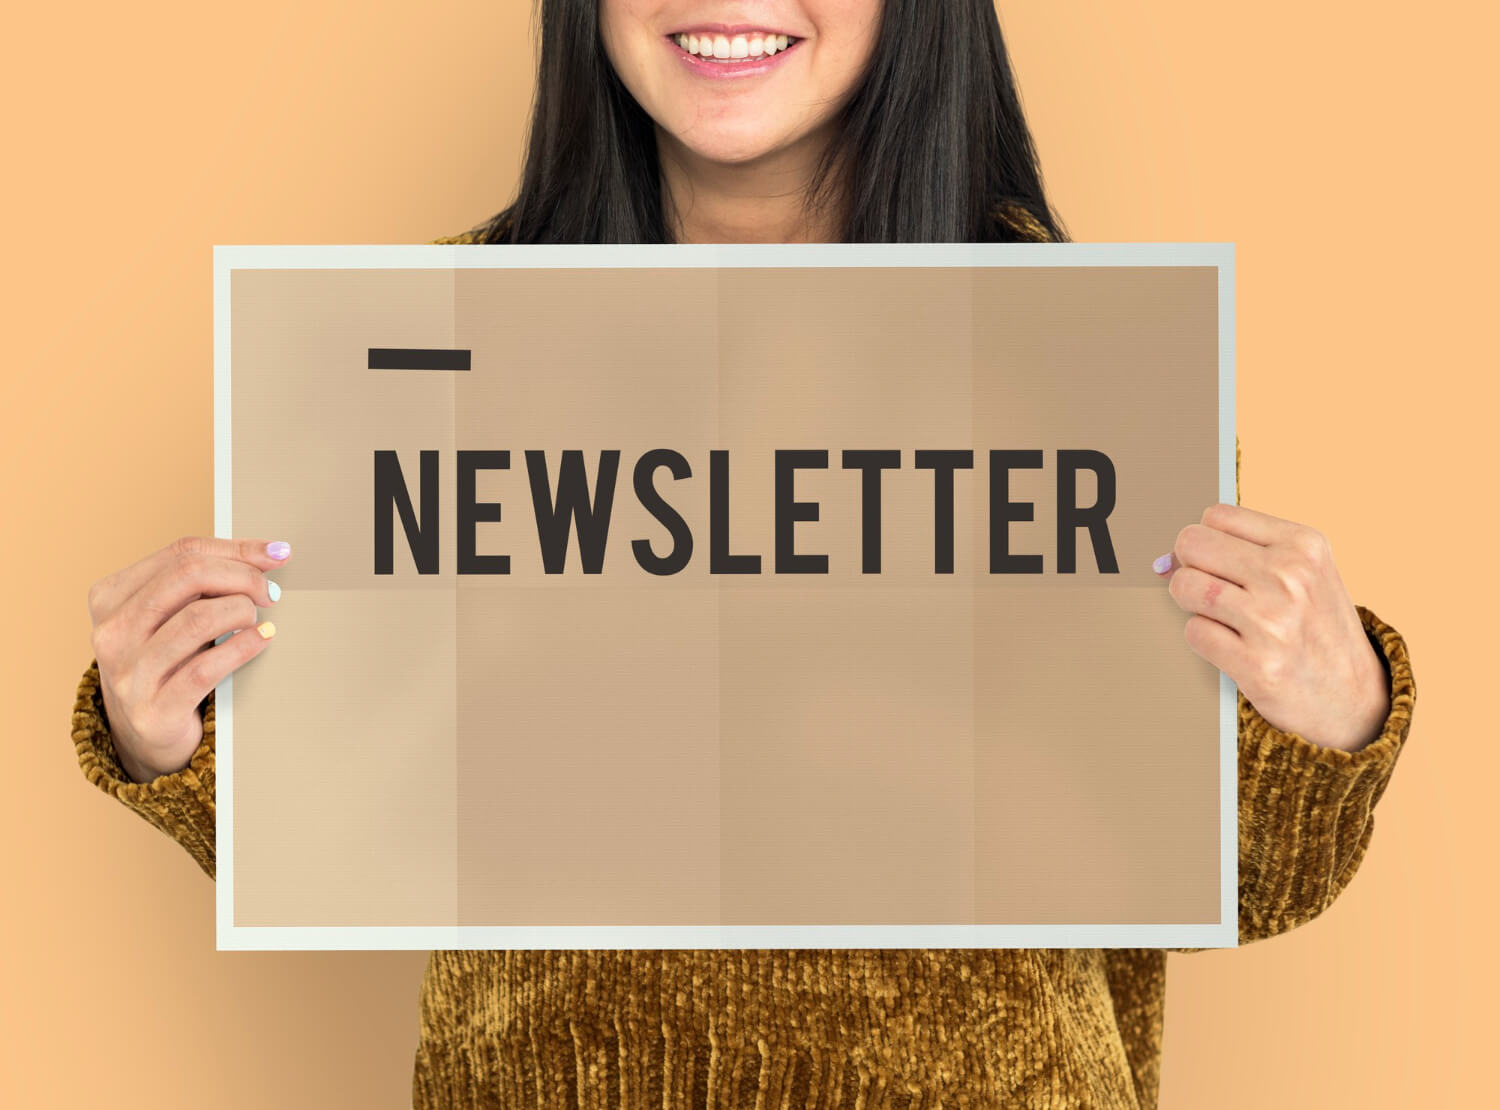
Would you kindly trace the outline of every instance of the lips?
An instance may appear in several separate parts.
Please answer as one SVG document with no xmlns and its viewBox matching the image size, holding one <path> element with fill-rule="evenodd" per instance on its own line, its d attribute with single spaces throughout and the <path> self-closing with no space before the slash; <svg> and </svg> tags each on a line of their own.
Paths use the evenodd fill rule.
<svg viewBox="0 0 1500 1110">
<path fill-rule="evenodd" d="M 731 35 L 681 32 L 667 37 L 686 53 L 704 57 L 715 57 L 720 60 L 774 55 L 799 40 L 795 36 L 773 33 L 758 32 Z"/>
<path fill-rule="evenodd" d="M 785 55 L 796 51 L 803 40 L 788 36 L 786 48 L 781 48 L 779 36 L 759 34 L 729 36 L 721 35 L 699 35 L 690 33 L 663 37 L 667 47 L 696 75 L 707 77 L 749 76 L 767 72 L 780 64 Z"/>
<path fill-rule="evenodd" d="M 668 38 L 679 34 L 716 35 L 724 35 L 728 37 L 739 35 L 786 35 L 792 38 L 800 38 L 784 30 L 751 25 L 734 25 L 719 23 L 705 23 L 675 30 L 669 33 Z"/>
</svg>

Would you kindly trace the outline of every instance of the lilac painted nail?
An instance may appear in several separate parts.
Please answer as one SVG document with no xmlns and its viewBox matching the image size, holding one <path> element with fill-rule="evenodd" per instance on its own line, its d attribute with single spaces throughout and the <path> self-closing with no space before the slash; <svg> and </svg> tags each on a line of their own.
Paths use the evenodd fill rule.
<svg viewBox="0 0 1500 1110">
<path fill-rule="evenodd" d="M 275 541 L 268 544 L 266 548 L 267 554 L 274 559 L 281 560 L 288 557 L 291 549 L 289 543 L 282 541 Z"/>
<path fill-rule="evenodd" d="M 1172 553 L 1169 552 L 1160 556 L 1154 560 L 1152 565 L 1155 572 L 1159 574 L 1165 574 L 1172 568 Z"/>
</svg>

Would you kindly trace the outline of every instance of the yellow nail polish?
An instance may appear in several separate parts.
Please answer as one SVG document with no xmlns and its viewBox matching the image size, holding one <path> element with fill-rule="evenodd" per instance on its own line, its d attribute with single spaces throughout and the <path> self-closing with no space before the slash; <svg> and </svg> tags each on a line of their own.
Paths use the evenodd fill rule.
<svg viewBox="0 0 1500 1110">
<path fill-rule="evenodd" d="M 275 628 L 274 623 L 268 620 L 263 622 L 257 626 L 257 630 L 263 639 L 270 639 L 275 633 Z"/>
</svg>

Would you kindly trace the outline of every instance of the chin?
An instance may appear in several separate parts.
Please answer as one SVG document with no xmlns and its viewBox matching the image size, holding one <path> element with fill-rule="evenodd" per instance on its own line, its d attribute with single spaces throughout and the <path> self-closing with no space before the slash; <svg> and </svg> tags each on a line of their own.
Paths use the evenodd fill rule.
<svg viewBox="0 0 1500 1110">
<path fill-rule="evenodd" d="M 749 163 L 772 153 L 783 144 L 768 136 L 747 136 L 719 135 L 708 138 L 697 136 L 682 144 L 691 152 L 702 159 L 723 164 L 740 164 Z"/>
</svg>

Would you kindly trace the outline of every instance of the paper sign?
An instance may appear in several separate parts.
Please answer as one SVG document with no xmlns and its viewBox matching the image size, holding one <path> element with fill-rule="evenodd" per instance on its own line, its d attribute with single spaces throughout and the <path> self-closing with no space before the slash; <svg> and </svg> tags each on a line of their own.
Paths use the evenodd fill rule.
<svg viewBox="0 0 1500 1110">
<path fill-rule="evenodd" d="M 290 540 L 273 642 L 218 688 L 218 936 L 220 948 L 907 948 L 1233 945 L 1236 937 L 1235 689 L 1182 635 L 1186 618 L 1150 565 L 1214 501 L 1235 501 L 1232 244 L 792 245 L 215 247 L 216 534 Z"/>
</svg>

